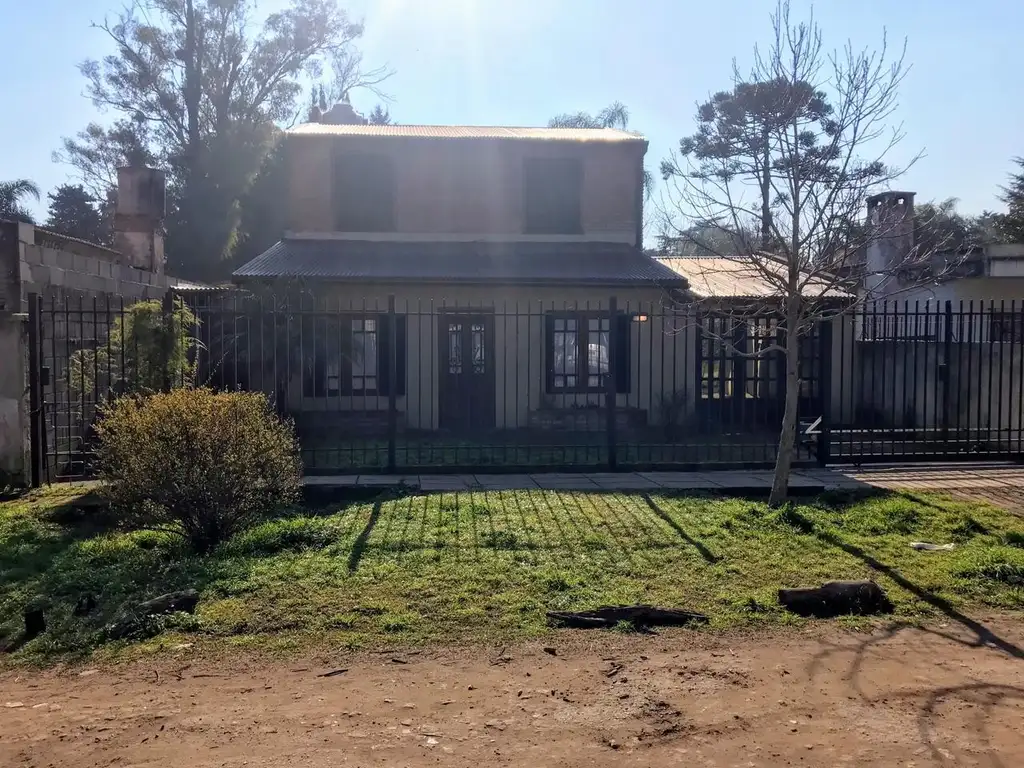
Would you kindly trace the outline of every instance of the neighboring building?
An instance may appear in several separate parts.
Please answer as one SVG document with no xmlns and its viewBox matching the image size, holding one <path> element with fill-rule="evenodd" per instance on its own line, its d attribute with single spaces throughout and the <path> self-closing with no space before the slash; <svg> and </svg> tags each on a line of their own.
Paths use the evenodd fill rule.
<svg viewBox="0 0 1024 768">
<path fill-rule="evenodd" d="M 685 280 L 642 252 L 643 159 L 648 145 L 643 137 L 626 131 L 504 127 L 367 125 L 345 104 L 338 104 L 319 121 L 287 131 L 287 228 L 280 242 L 233 273 L 237 283 L 251 289 L 269 288 L 279 295 L 299 286 L 318 310 L 304 319 L 301 367 L 274 384 L 292 412 L 333 411 L 365 424 L 388 409 L 389 297 L 395 298 L 398 404 L 404 426 L 423 429 L 474 430 L 563 424 L 581 417 L 563 411 L 588 405 L 596 428 L 610 377 L 614 375 L 622 406 L 634 405 L 633 419 L 647 420 L 671 377 L 666 366 L 693 366 L 682 354 L 651 360 L 651 349 L 661 350 L 662 322 L 647 316 L 685 286 Z"/>
<path fill-rule="evenodd" d="M 933 253 L 918 253 L 924 247 L 915 240 L 915 233 L 921 225 L 915 221 L 914 193 L 893 191 L 874 195 L 868 199 L 868 225 L 878 232 L 865 249 L 862 295 L 870 301 L 947 302 L 975 302 L 975 308 L 994 302 L 997 308 L 1001 302 L 1021 301 L 1024 294 L 1024 244 L 990 244 L 963 250 L 941 249 Z"/>
</svg>

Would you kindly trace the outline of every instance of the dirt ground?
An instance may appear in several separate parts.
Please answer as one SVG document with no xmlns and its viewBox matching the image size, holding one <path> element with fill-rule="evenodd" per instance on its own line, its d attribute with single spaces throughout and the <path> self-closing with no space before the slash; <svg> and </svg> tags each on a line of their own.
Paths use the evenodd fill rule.
<svg viewBox="0 0 1024 768">
<path fill-rule="evenodd" d="M 923 629 L 894 625 L 862 634 L 823 624 L 801 632 L 776 630 L 766 635 L 712 635 L 679 630 L 650 637 L 564 631 L 542 645 L 437 652 L 323 656 L 304 660 L 198 659 L 193 649 L 179 649 L 149 661 L 134 661 L 110 668 L 7 672 L 0 675 L 0 766 L 274 766 L 465 765 L 594 766 L 617 765 L 756 766 L 1018 766 L 1024 764 L 1024 629 L 1019 616 L 985 621 L 996 643 L 978 644 L 977 634 L 952 621 Z"/>
</svg>

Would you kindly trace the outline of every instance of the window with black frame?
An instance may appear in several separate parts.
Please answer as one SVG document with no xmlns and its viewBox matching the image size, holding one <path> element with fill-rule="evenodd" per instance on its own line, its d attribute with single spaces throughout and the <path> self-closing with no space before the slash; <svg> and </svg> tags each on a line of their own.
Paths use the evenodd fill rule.
<svg viewBox="0 0 1024 768">
<path fill-rule="evenodd" d="M 303 351 L 303 396 L 308 397 L 329 397 L 358 394 L 368 395 L 389 393 L 390 353 L 390 315 L 381 313 L 362 315 L 329 315 L 307 316 L 303 318 L 300 338 L 296 340 Z M 397 343 L 396 366 L 397 394 L 405 394 L 406 318 L 402 315 L 396 315 L 395 339 Z"/>
<path fill-rule="evenodd" d="M 608 375 L 615 375 L 616 391 L 629 392 L 630 358 L 630 317 L 622 313 L 613 319 L 607 312 L 583 312 L 579 313 L 552 313 L 547 316 L 545 345 L 547 352 L 547 392 L 551 394 L 566 393 L 597 393 L 607 391 Z M 615 355 L 612 361 L 612 338 L 615 334 Z"/>
</svg>

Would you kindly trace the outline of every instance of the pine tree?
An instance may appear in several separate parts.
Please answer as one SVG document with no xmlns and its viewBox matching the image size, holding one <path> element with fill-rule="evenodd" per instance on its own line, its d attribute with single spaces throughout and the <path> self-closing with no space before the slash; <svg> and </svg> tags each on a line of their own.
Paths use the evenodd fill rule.
<svg viewBox="0 0 1024 768">
<path fill-rule="evenodd" d="M 1000 198 L 1007 206 L 1006 214 L 999 216 L 996 221 L 997 230 L 1003 239 L 1009 242 L 1024 242 L 1024 157 L 1018 157 L 1013 160 L 1021 170 L 1010 175 L 1009 184 L 1002 188 L 1003 192 Z"/>
</svg>

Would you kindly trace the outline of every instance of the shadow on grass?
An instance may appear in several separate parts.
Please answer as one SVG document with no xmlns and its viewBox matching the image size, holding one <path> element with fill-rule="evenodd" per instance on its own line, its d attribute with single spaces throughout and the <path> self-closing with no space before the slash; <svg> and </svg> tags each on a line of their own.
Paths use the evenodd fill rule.
<svg viewBox="0 0 1024 768">
<path fill-rule="evenodd" d="M 988 645 L 999 649 L 1013 658 L 1024 660 L 1024 649 L 999 636 L 983 624 L 961 612 L 947 600 L 928 591 L 904 576 L 896 569 L 880 561 L 862 549 L 841 539 L 833 533 L 822 529 L 795 509 L 786 510 L 787 522 L 801 531 L 814 536 L 824 543 L 842 550 L 861 561 L 873 570 L 886 576 L 904 589 L 972 632 L 976 639 L 975 646 Z"/>
<path fill-rule="evenodd" d="M 355 573 L 366 550 L 369 539 L 380 518 L 383 503 L 383 499 L 378 498 L 373 504 L 370 515 L 364 527 L 355 540 L 350 551 L 347 565 L 349 573 Z"/>
<path fill-rule="evenodd" d="M 183 539 L 171 535 L 146 532 L 113 535 L 114 521 L 102 504 L 74 502 L 56 504 L 0 520 L 0 638 L 0 644 L 8 653 L 20 650 L 33 654 L 74 656 L 87 653 L 102 641 L 102 630 L 124 606 L 168 592 L 189 587 L 201 591 L 221 579 L 233 576 L 231 563 L 213 556 L 202 558 L 188 554 Z M 45 605 L 46 631 L 39 636 L 39 647 L 22 630 L 23 609 L 39 600 Z M 76 615 L 75 606 L 82 600 L 92 603 L 86 615 Z"/>
<path fill-rule="evenodd" d="M 658 517 L 676 532 L 678 536 L 697 550 L 707 563 L 711 564 L 717 564 L 722 558 L 716 555 L 704 544 L 691 536 L 662 509 L 656 503 L 649 494 L 645 493 L 641 497 L 654 514 Z"/>
</svg>

